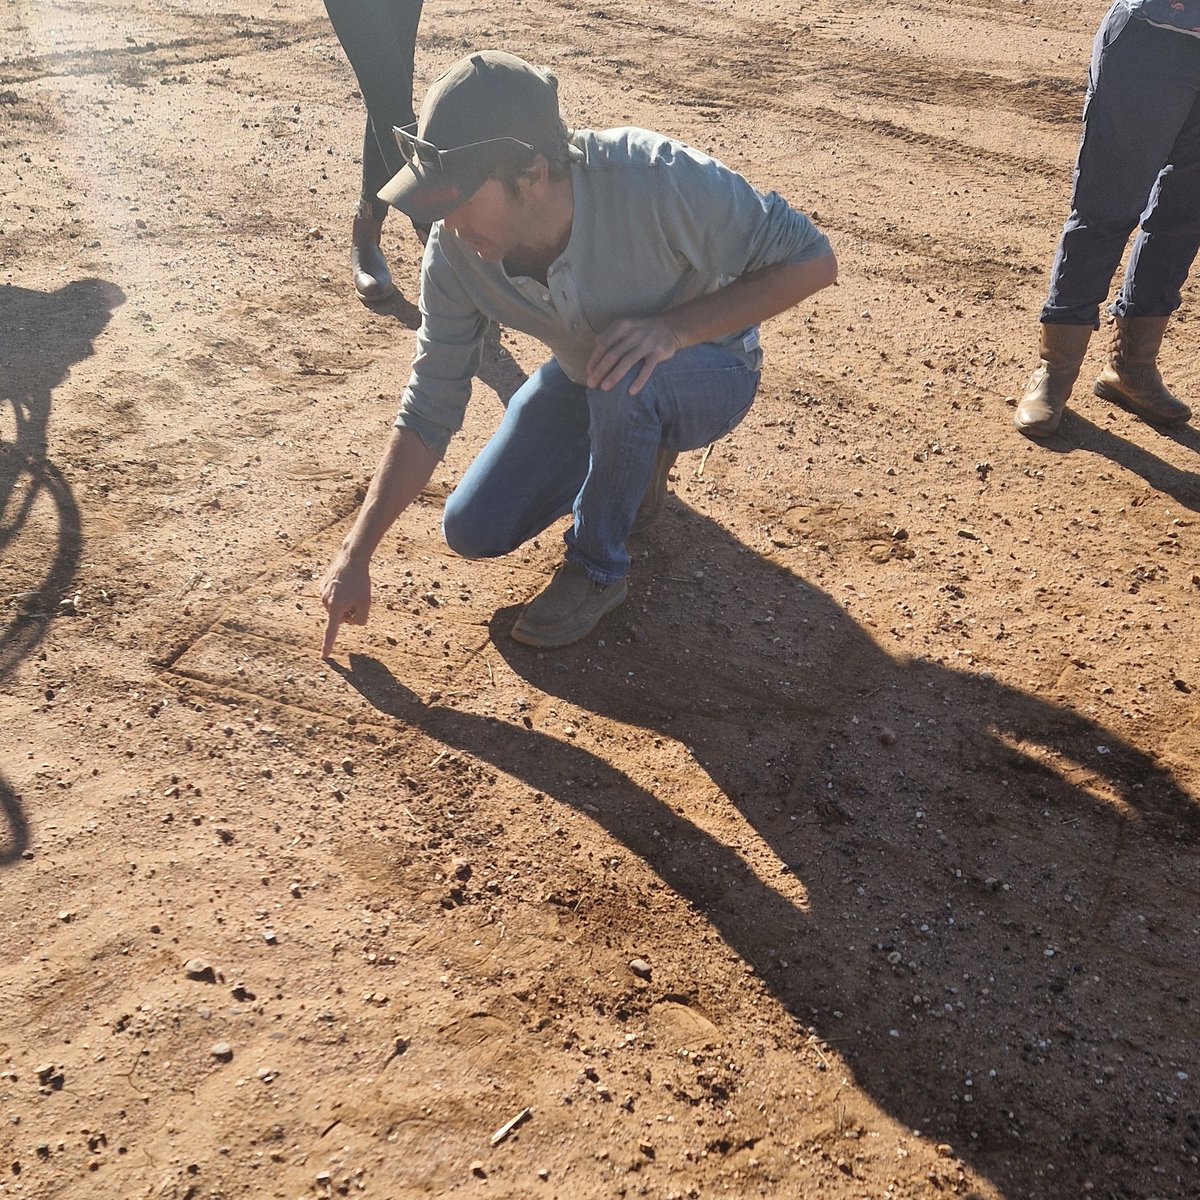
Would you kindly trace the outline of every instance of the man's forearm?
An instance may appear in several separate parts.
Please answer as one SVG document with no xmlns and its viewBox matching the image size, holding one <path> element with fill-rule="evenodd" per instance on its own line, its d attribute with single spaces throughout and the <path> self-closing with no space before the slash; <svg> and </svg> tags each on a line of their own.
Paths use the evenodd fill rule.
<svg viewBox="0 0 1200 1200">
<path fill-rule="evenodd" d="M 614 322 L 600 333 L 588 365 L 587 385 L 609 391 L 629 372 L 636 369 L 637 374 L 629 386 L 630 394 L 637 394 L 648 380 L 655 367 L 682 349 L 712 341 L 755 325 L 791 307 L 836 280 L 837 267 L 833 253 L 801 264 L 776 264 L 751 272 L 719 290 L 696 298 L 654 317 L 623 318 Z"/>
<path fill-rule="evenodd" d="M 726 335 L 758 324 L 794 306 L 836 280 L 837 264 L 833 253 L 799 264 L 775 264 L 747 274 L 723 288 L 687 302 L 663 314 L 676 338 L 680 349 L 719 339 Z"/>
<path fill-rule="evenodd" d="M 361 509 L 343 544 L 343 553 L 356 558 L 370 558 L 387 532 L 398 517 L 417 497 L 428 482 L 440 459 L 439 455 L 425 446 L 418 435 L 407 429 L 395 429 L 371 481 Z"/>
</svg>

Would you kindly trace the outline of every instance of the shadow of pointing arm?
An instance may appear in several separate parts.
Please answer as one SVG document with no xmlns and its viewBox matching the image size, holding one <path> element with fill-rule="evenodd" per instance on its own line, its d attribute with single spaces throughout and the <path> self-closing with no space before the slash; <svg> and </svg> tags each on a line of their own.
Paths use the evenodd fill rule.
<svg viewBox="0 0 1200 1200">
<path fill-rule="evenodd" d="M 472 755 L 563 804 L 581 810 L 654 870 L 675 892 L 701 910 L 743 959 L 762 972 L 771 964 L 765 951 L 809 919 L 797 904 L 761 879 L 736 850 L 694 825 L 612 765 L 581 747 L 495 719 L 423 703 L 377 659 L 352 654 L 350 670 L 329 663 L 376 709 L 443 743 Z"/>
</svg>

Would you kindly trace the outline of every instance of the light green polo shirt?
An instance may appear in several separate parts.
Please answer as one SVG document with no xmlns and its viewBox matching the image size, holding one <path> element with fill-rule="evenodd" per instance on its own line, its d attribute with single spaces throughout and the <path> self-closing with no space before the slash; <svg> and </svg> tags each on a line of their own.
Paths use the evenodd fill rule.
<svg viewBox="0 0 1200 1200">
<path fill-rule="evenodd" d="M 583 386 L 596 335 L 618 318 L 656 315 L 768 265 L 802 263 L 832 253 L 827 237 L 776 193 L 762 195 L 737 173 L 690 147 L 646 130 L 622 128 L 598 132 L 577 130 L 572 137 L 573 224 L 567 247 L 549 268 L 546 285 L 526 276 L 509 277 L 502 264 L 486 262 L 438 223 L 430 234 L 423 262 L 420 299 L 422 319 L 412 371 L 395 425 L 415 431 L 427 446 L 441 454 L 461 426 L 489 319 L 537 338 L 546 345 L 569 378 Z M 762 362 L 755 326 L 714 341 L 756 370 Z"/>
</svg>

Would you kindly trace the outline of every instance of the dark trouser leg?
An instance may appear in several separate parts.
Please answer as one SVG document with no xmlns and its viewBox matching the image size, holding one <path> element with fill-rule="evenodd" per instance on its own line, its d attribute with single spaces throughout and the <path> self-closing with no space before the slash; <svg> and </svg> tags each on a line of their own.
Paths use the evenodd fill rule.
<svg viewBox="0 0 1200 1200">
<path fill-rule="evenodd" d="M 381 221 L 388 207 L 377 200 L 376 193 L 403 165 L 391 133 L 392 126 L 407 126 L 414 121 L 412 95 L 415 46 L 423 0 L 325 0 L 331 23 L 355 74 L 369 116 L 363 150 L 363 198 L 374 206 L 374 218 Z"/>
<path fill-rule="evenodd" d="M 1181 290 L 1200 247 L 1200 38 L 1180 37 L 1181 41 L 1195 42 L 1192 88 L 1193 104 L 1187 121 L 1172 147 L 1168 164 L 1157 180 L 1149 209 L 1133 248 L 1127 268 L 1125 280 L 1113 309 L 1116 316 L 1134 318 L 1167 317 L 1179 307 Z"/>
<path fill-rule="evenodd" d="M 1044 323 L 1099 326 L 1099 311 L 1129 237 L 1149 203 L 1154 186 L 1195 106 L 1195 91 L 1188 95 L 1187 78 L 1194 78 L 1199 40 L 1132 19 L 1120 3 L 1111 9 L 1096 37 L 1070 216 L 1055 257 L 1048 297 L 1040 318 Z"/>
</svg>

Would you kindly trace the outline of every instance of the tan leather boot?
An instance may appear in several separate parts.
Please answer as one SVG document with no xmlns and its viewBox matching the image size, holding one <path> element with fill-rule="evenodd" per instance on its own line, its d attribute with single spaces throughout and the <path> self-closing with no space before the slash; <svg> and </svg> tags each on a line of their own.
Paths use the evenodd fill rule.
<svg viewBox="0 0 1200 1200">
<path fill-rule="evenodd" d="M 351 259 L 353 281 L 357 297 L 366 303 L 378 303 L 392 296 L 395 290 L 386 261 L 379 247 L 383 221 L 374 219 L 371 205 L 365 201 L 360 204 L 353 225 Z"/>
<path fill-rule="evenodd" d="M 1014 415 L 1014 425 L 1022 433 L 1032 437 L 1049 436 L 1057 430 L 1084 357 L 1093 329 L 1087 325 L 1042 324 L 1040 346 L 1041 365 L 1034 372 L 1026 392 Z"/>
<path fill-rule="evenodd" d="M 1127 407 L 1151 423 L 1169 425 L 1186 422 L 1191 414 L 1190 408 L 1167 390 L 1157 367 L 1157 359 L 1169 317 L 1118 318 L 1114 319 L 1109 351 L 1109 363 L 1102 371 L 1093 388 L 1096 395 Z"/>
</svg>

